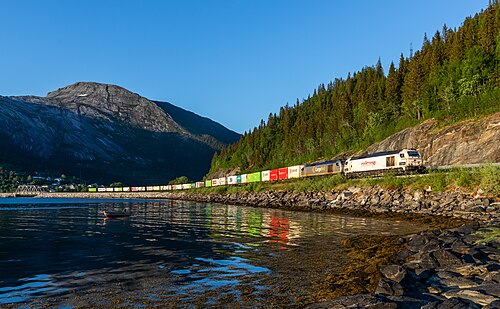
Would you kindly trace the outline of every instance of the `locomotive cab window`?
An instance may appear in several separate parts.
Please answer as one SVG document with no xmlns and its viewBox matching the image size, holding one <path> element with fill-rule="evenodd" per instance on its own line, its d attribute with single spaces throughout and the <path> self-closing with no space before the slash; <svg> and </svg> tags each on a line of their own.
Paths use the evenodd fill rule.
<svg viewBox="0 0 500 309">
<path fill-rule="evenodd" d="M 408 156 L 411 157 L 418 157 L 420 156 L 418 152 L 416 151 L 408 151 Z"/>
</svg>

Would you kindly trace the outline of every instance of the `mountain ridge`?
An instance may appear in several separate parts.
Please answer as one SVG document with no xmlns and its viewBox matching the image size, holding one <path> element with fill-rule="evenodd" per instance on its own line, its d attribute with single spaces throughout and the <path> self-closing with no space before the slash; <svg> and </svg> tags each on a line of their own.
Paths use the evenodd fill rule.
<svg viewBox="0 0 500 309">
<path fill-rule="evenodd" d="M 120 181 L 139 184 L 162 183 L 182 175 L 195 179 L 201 178 L 206 171 L 214 152 L 226 145 L 237 140 L 240 135 L 207 118 L 202 117 L 166 102 L 156 102 L 150 100 L 119 86 L 89 82 L 79 82 L 48 93 L 47 97 L 27 96 L 0 97 L 0 146 L 5 150 L 0 153 L 0 161 L 19 165 L 33 169 L 48 167 L 54 169 L 61 168 L 65 173 L 82 174 L 88 179 L 105 182 Z M 206 123 L 206 129 L 195 127 L 198 122 Z M 174 117 L 168 114 L 169 109 L 175 110 Z M 16 160 L 19 156 L 28 161 Z"/>
</svg>

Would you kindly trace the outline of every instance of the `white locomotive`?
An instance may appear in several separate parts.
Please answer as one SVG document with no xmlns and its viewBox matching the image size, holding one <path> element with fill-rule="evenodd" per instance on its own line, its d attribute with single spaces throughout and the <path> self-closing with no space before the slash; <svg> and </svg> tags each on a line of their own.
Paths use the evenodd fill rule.
<svg viewBox="0 0 500 309">
<path fill-rule="evenodd" d="M 343 171 L 347 176 L 366 175 L 374 175 L 383 173 L 389 171 L 399 174 L 411 172 L 413 171 L 420 172 L 425 169 L 421 155 L 416 149 L 410 148 L 408 149 L 404 149 L 392 151 L 382 152 L 366 155 L 364 156 L 352 157 L 345 161 Z"/>
</svg>

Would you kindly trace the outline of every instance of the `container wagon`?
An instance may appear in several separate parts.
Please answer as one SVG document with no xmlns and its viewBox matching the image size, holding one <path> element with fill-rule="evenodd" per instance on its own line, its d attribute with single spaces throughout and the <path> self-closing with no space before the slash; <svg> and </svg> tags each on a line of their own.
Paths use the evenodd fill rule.
<svg viewBox="0 0 500 309">
<path fill-rule="evenodd" d="M 270 170 L 270 181 L 277 181 L 279 178 L 278 179 L 279 171 L 278 169 L 273 169 L 275 170 Z"/>
<path fill-rule="evenodd" d="M 201 181 L 197 182 L 196 183 L 196 188 L 201 188 L 205 186 L 205 182 Z"/>
<path fill-rule="evenodd" d="M 304 166 L 305 165 L 298 165 L 294 166 L 288 167 L 288 179 L 299 178 L 301 177 L 301 171 Z"/>
<path fill-rule="evenodd" d="M 236 176 L 228 176 L 227 179 L 227 184 L 230 185 L 236 185 L 238 182 L 237 183 L 238 177 Z"/>
<path fill-rule="evenodd" d="M 247 174 L 247 182 L 249 183 L 258 182 L 262 181 L 261 172 L 257 172 L 253 173 Z"/>
<path fill-rule="evenodd" d="M 278 171 L 278 178 L 279 180 L 283 180 L 288 179 L 288 174 L 289 168 L 287 167 L 283 168 L 279 168 Z"/>
<path fill-rule="evenodd" d="M 262 182 L 269 181 L 270 181 L 270 170 L 265 170 L 267 171 L 262 171 L 261 174 L 261 180 Z"/>
<path fill-rule="evenodd" d="M 338 160 L 333 161 L 327 161 L 304 165 L 301 170 L 301 177 L 317 176 L 322 175 L 335 174 L 342 173 L 343 167 L 342 161 Z"/>
</svg>

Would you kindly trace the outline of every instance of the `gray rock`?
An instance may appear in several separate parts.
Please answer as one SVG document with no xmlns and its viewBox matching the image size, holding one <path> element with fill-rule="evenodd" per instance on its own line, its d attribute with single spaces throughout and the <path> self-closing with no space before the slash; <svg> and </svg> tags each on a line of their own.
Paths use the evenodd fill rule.
<svg viewBox="0 0 500 309">
<path fill-rule="evenodd" d="M 396 265 L 389 265 L 381 268 L 380 271 L 383 276 L 395 282 L 400 283 L 407 277 L 407 272 L 402 266 Z"/>
<path fill-rule="evenodd" d="M 474 290 L 479 291 L 486 294 L 494 296 L 498 298 L 500 298 L 500 284 L 497 284 L 485 285 L 484 284 L 477 287 L 469 289 L 470 290 Z"/>
<path fill-rule="evenodd" d="M 444 291 L 443 290 L 441 287 L 437 286 L 429 286 L 427 290 L 428 290 L 429 293 L 434 294 L 440 294 Z"/>
<path fill-rule="evenodd" d="M 486 306 L 483 307 L 483 309 L 500 309 L 500 300 L 496 300 L 498 301 L 495 301 Z"/>
<path fill-rule="evenodd" d="M 480 285 L 472 280 L 462 277 L 457 277 L 453 278 L 447 278 L 440 280 L 440 283 L 445 286 L 449 288 L 456 287 L 461 288 L 465 288 L 478 287 L 476 286 Z"/>
<path fill-rule="evenodd" d="M 435 275 L 441 279 L 445 279 L 456 278 L 460 276 L 459 274 L 454 272 L 448 271 L 438 271 Z"/>
<path fill-rule="evenodd" d="M 434 269 L 420 268 L 418 268 L 414 270 L 415 274 L 419 280 L 423 282 L 426 281 L 433 276 L 436 272 Z"/>
<path fill-rule="evenodd" d="M 398 308 L 397 304 L 383 297 L 375 295 L 363 294 L 358 295 L 342 297 L 327 301 L 306 306 L 305 308 L 316 309 L 324 309 L 328 308 L 343 309 L 359 309 L 363 308 L 376 309 L 394 309 Z"/>
<path fill-rule="evenodd" d="M 432 239 L 423 246 L 421 250 L 426 251 L 432 251 L 437 250 L 441 248 L 439 240 L 436 238 L 434 239 Z"/>
<path fill-rule="evenodd" d="M 486 306 L 495 301 L 500 300 L 496 297 L 485 293 L 484 292 L 472 289 L 457 289 L 449 291 L 442 294 L 445 298 L 452 298 L 456 297 L 472 301 L 473 302 L 482 306 Z"/>
<path fill-rule="evenodd" d="M 465 264 L 465 265 L 457 267 L 454 268 L 453 271 L 467 277 L 476 276 L 484 276 L 489 273 L 486 265 L 469 264 Z"/>
<path fill-rule="evenodd" d="M 433 302 L 421 307 L 421 309 L 470 309 L 481 308 L 475 304 L 472 304 L 469 302 L 459 298 L 453 298 L 443 301 L 441 301 Z"/>
<path fill-rule="evenodd" d="M 435 259 L 439 266 L 440 267 L 446 267 L 462 265 L 463 263 L 453 252 L 441 249 L 442 250 L 437 250 L 432 253 L 432 257 Z"/>
<path fill-rule="evenodd" d="M 375 291 L 375 294 L 390 295 L 395 295 L 400 296 L 404 295 L 404 290 L 402 285 L 401 284 L 386 278 L 382 278 L 379 282 Z"/>
<path fill-rule="evenodd" d="M 418 298 L 406 296 L 387 296 L 387 299 L 397 304 L 398 308 L 414 309 L 418 309 L 430 302 L 425 297 L 423 298 Z M 435 297 L 431 297 L 432 301 L 435 301 L 436 299 Z"/>
<path fill-rule="evenodd" d="M 451 248 L 454 251 L 462 254 L 466 254 L 468 251 L 470 247 L 466 244 L 461 239 L 457 239 L 452 243 Z"/>
<path fill-rule="evenodd" d="M 408 249 L 414 252 L 418 252 L 418 251 L 422 250 L 425 245 L 426 244 L 432 239 L 430 236 L 426 235 L 415 235 L 415 236 L 411 238 L 407 246 Z"/>
<path fill-rule="evenodd" d="M 498 283 L 500 283 L 500 271 L 490 271 L 492 272 L 488 272 L 484 277 L 485 282 L 486 281 L 490 281 Z"/>
</svg>

